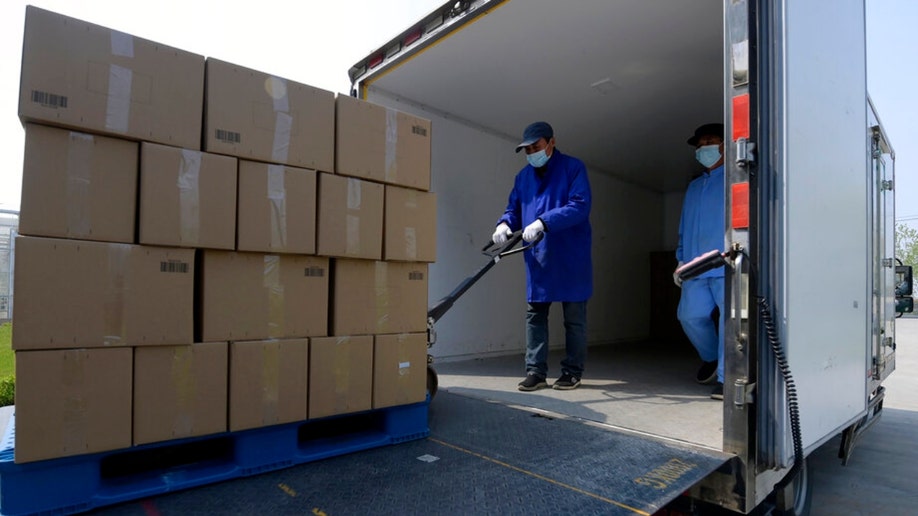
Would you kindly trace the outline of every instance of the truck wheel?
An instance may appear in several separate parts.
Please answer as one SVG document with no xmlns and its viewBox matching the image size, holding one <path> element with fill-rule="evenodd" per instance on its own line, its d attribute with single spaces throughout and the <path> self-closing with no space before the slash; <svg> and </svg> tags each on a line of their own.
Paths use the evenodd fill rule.
<svg viewBox="0 0 918 516">
<path fill-rule="evenodd" d="M 783 489 L 776 489 L 772 496 L 774 497 L 775 508 L 772 514 L 776 516 L 807 516 L 810 512 L 812 497 L 812 486 L 806 460 L 804 460 L 803 466 L 799 471 L 796 477 L 788 486 Z"/>
<path fill-rule="evenodd" d="M 438 388 L 438 377 L 436 372 L 432 366 L 428 365 L 427 370 L 427 388 L 431 402 L 433 400 L 437 392 Z"/>
</svg>

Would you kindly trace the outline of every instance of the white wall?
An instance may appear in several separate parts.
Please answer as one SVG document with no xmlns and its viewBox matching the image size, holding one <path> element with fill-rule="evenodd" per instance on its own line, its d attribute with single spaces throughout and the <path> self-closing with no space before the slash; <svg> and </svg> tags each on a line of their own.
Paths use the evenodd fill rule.
<svg viewBox="0 0 918 516">
<path fill-rule="evenodd" d="M 432 189 L 437 195 L 437 262 L 430 266 L 429 302 L 431 306 L 488 261 L 480 250 L 488 242 L 497 220 L 504 210 L 515 175 L 525 163 L 525 158 L 513 151 L 516 141 L 467 124 L 447 115 L 371 92 L 369 100 L 424 117 L 432 121 Z M 641 340 L 649 335 L 650 305 L 650 252 L 674 248 L 681 194 L 674 209 L 664 201 L 672 198 L 620 180 L 591 169 L 587 162 L 593 197 L 591 220 L 593 228 L 594 295 L 588 306 L 588 337 L 591 344 Z M 521 256 L 512 256 L 500 262 L 461 298 L 437 324 L 438 342 L 430 351 L 439 360 L 522 352 L 525 347 L 525 270 Z M 553 347 L 563 346 L 560 305 L 552 308 L 550 336 Z M 564 134 L 556 134 L 558 148 L 564 151 Z"/>
</svg>

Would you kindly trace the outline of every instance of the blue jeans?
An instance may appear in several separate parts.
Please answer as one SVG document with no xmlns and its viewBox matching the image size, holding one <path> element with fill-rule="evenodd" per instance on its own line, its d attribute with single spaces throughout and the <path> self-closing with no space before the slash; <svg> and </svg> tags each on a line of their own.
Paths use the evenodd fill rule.
<svg viewBox="0 0 918 516">
<path fill-rule="evenodd" d="M 724 350 L 724 277 L 707 277 L 688 280 L 683 283 L 678 311 L 678 316 L 685 333 L 695 348 L 702 360 L 708 362 L 717 360 L 717 380 L 723 384 L 724 374 L 724 366 L 723 362 Z M 712 321 L 711 316 L 715 306 L 719 308 L 720 316 L 717 324 Z"/>
<path fill-rule="evenodd" d="M 563 374 L 568 374 L 577 378 L 582 378 L 587 349 L 586 330 L 586 301 L 581 302 L 562 302 L 565 331 L 566 356 L 561 363 L 561 370 Z M 527 373 L 531 373 L 546 379 L 548 372 L 548 366 L 547 362 L 549 350 L 548 325 L 548 319 L 551 302 L 529 303 L 526 316 L 527 328 L 527 349 L 525 359 Z"/>
</svg>

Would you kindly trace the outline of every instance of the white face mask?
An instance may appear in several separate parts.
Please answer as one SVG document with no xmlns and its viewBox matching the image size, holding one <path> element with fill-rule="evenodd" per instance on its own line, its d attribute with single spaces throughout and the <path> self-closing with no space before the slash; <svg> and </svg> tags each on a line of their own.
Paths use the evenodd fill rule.
<svg viewBox="0 0 918 516">
<path fill-rule="evenodd" d="M 696 149 L 695 154 L 697 161 L 707 168 L 709 169 L 721 159 L 721 153 L 719 149 L 719 145 L 705 145 Z"/>
<path fill-rule="evenodd" d="M 527 160 L 531 166 L 535 168 L 539 168 L 545 165 L 550 157 L 546 153 L 545 149 L 540 150 L 531 154 L 527 154 Z"/>
</svg>

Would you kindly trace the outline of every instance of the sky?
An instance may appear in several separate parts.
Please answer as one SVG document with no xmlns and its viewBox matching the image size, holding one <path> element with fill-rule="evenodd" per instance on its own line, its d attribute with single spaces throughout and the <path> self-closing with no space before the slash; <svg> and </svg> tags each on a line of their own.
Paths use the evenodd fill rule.
<svg viewBox="0 0 918 516">
<path fill-rule="evenodd" d="M 350 86 L 347 71 L 352 65 L 443 4 L 446 0 L 263 0 L 259 2 L 218 3 L 201 0 L 161 0 L 154 2 L 131 0 L 0 0 L 0 144 L 0 209 L 19 210 L 20 201 L 24 132 L 17 114 L 24 16 L 27 3 L 163 44 L 240 65 L 335 92 L 347 92 Z M 896 189 L 897 219 L 918 227 L 918 97 L 913 93 L 918 82 L 918 39 L 912 35 L 918 22 L 918 0 L 867 0 L 867 27 L 868 89 L 896 153 Z"/>
</svg>

